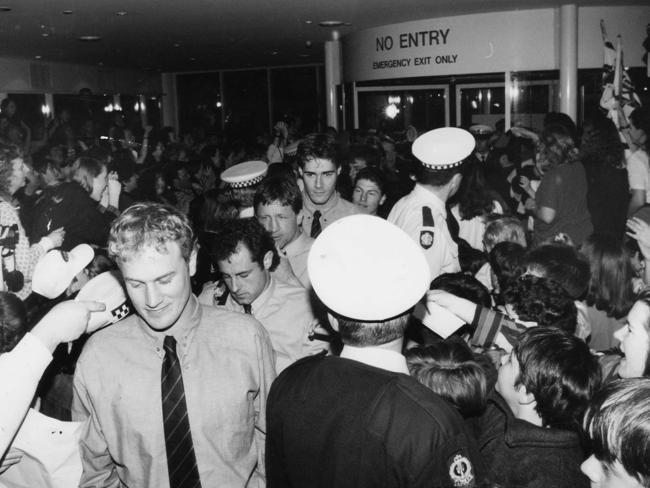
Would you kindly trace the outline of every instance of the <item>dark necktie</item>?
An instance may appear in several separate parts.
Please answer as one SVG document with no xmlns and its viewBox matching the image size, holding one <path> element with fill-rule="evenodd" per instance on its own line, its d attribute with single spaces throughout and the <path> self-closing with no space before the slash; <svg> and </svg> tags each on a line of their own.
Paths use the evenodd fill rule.
<svg viewBox="0 0 650 488">
<path fill-rule="evenodd" d="M 245 304 L 246 305 L 243 305 L 245 315 L 246 314 L 252 314 L 252 306 L 249 304 Z"/>
<path fill-rule="evenodd" d="M 200 488 L 201 486 L 191 434 L 180 364 L 176 352 L 176 342 L 173 336 L 166 336 L 164 340 L 165 355 L 163 361 L 161 377 L 162 409 L 170 488 Z"/>
<path fill-rule="evenodd" d="M 317 210 L 313 213 L 313 217 L 310 235 L 312 238 L 316 238 L 321 233 L 322 229 L 320 221 L 321 213 L 321 212 Z"/>
</svg>

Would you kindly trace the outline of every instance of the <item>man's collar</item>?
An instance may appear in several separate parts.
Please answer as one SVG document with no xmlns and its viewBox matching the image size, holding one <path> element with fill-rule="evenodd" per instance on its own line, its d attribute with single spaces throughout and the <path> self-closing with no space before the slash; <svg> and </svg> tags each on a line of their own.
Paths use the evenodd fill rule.
<svg viewBox="0 0 650 488">
<path fill-rule="evenodd" d="M 295 252 L 300 250 L 306 247 L 307 242 L 309 238 L 299 229 L 299 233 L 298 231 L 297 237 L 287 244 L 281 251 L 287 256 L 293 256 Z"/>
<path fill-rule="evenodd" d="M 340 197 L 337 191 L 335 191 L 328 201 L 322 205 L 317 205 L 313 203 L 307 194 L 303 191 L 303 206 L 312 214 L 317 210 L 324 214 L 333 208 L 338 204 Z"/>
<path fill-rule="evenodd" d="M 409 375 L 405 357 L 400 353 L 379 347 L 356 347 L 348 345 L 344 345 L 340 355 L 340 357 L 360 362 L 367 365 L 397 373 L 401 373 Z"/>
<path fill-rule="evenodd" d="M 445 208 L 445 204 L 440 197 L 433 192 L 428 189 L 423 185 L 417 182 L 414 187 L 413 191 L 416 195 L 420 195 L 428 200 L 432 203 L 446 212 Z"/>
<path fill-rule="evenodd" d="M 147 324 L 145 320 L 139 317 L 140 325 L 146 335 L 151 338 L 157 343 L 161 344 L 165 336 L 171 335 L 175 338 L 177 342 L 184 342 L 195 330 L 200 321 L 201 315 L 201 307 L 195 294 L 191 294 L 181 314 L 173 326 L 163 331 L 157 331 L 153 329 Z"/>
<path fill-rule="evenodd" d="M 276 283 L 272 273 L 268 272 L 269 278 L 265 288 L 256 299 L 255 298 L 251 304 L 252 310 L 254 316 L 258 310 L 269 300 L 275 291 Z"/>
</svg>

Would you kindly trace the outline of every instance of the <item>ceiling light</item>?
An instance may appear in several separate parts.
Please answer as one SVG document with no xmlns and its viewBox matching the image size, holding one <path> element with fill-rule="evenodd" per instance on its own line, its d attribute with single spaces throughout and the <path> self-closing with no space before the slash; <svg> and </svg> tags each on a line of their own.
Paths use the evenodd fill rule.
<svg viewBox="0 0 650 488">
<path fill-rule="evenodd" d="M 102 38 L 101 36 L 93 35 L 83 35 L 85 36 L 80 36 L 76 39 L 83 42 L 95 42 L 101 40 Z"/>
<path fill-rule="evenodd" d="M 313 21 L 311 20 L 305 20 L 305 24 L 308 24 L 309 25 L 313 23 Z"/>
<path fill-rule="evenodd" d="M 327 20 L 319 22 L 319 26 L 324 27 L 336 27 L 343 26 L 344 22 L 337 20 Z"/>
<path fill-rule="evenodd" d="M 42 58 L 42 56 L 40 55 L 36 55 L 35 58 L 36 59 L 38 60 Z"/>
<path fill-rule="evenodd" d="M 115 15 L 119 16 L 123 16 L 127 15 L 128 12 L 125 10 L 119 10 L 115 12 Z"/>
<path fill-rule="evenodd" d="M 180 43 L 174 43 L 173 46 L 174 48 L 178 48 L 180 47 Z"/>
<path fill-rule="evenodd" d="M 49 37 L 49 33 L 45 32 L 42 32 L 41 35 L 43 37 Z"/>
<path fill-rule="evenodd" d="M 73 14 L 73 10 L 63 10 L 62 13 L 64 15 L 69 15 Z"/>
<path fill-rule="evenodd" d="M 276 50 L 275 50 L 271 52 L 271 55 L 275 56 L 278 55 L 278 51 Z"/>
<path fill-rule="evenodd" d="M 12 8 L 4 6 L 0 6 L 0 12 L 8 12 L 12 10 Z"/>
</svg>

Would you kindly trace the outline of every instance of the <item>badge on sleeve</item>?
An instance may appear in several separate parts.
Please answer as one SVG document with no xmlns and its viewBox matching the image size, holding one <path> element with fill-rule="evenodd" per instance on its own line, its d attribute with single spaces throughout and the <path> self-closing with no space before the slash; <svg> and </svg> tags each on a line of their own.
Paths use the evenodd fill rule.
<svg viewBox="0 0 650 488">
<path fill-rule="evenodd" d="M 475 487 L 475 480 L 471 461 L 466 457 L 459 453 L 458 453 L 453 456 L 449 465 L 449 475 L 454 487 Z"/>
<path fill-rule="evenodd" d="M 433 229 L 435 225 L 434 220 L 431 209 L 432 208 L 424 206 L 426 207 L 422 207 L 422 226 L 430 228 L 432 230 L 421 230 L 420 235 L 420 243 L 421 247 L 425 249 L 429 249 L 433 245 L 434 237 Z"/>
<path fill-rule="evenodd" d="M 432 246 L 434 239 L 433 232 L 431 231 L 426 231 L 424 230 L 420 232 L 420 244 L 424 249 L 428 249 Z"/>
</svg>

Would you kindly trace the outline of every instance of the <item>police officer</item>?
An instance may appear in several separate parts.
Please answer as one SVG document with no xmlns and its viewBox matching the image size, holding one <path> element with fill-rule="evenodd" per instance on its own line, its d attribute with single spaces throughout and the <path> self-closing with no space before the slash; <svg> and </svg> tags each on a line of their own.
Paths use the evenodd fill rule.
<svg viewBox="0 0 650 488">
<path fill-rule="evenodd" d="M 354 215 L 338 220 L 325 229 L 315 242 L 309 255 L 308 266 L 314 290 L 337 321 L 343 345 L 340 357 L 319 355 L 308 357 L 287 368 L 274 383 L 267 401 L 266 473 L 268 488 L 293 486 L 331 488 L 362 488 L 476 487 L 478 478 L 474 462 L 477 456 L 476 448 L 459 413 L 437 395 L 410 377 L 402 351 L 404 330 L 412 308 L 429 288 L 430 278 L 424 258 L 407 234 L 378 216 Z"/>
<path fill-rule="evenodd" d="M 414 141 L 411 152 L 420 162 L 417 175 L 417 182 L 411 193 L 399 200 L 392 209 L 387 220 L 398 226 L 414 239 L 424 254 L 428 263 L 432 280 L 441 274 L 461 271 L 458 256 L 458 246 L 450 234 L 447 222 L 446 202 L 459 188 L 462 178 L 460 167 L 463 162 L 472 152 L 475 146 L 475 140 L 469 132 L 458 128 L 439 128 L 423 134 Z"/>
<path fill-rule="evenodd" d="M 240 218 L 254 217 L 253 200 L 256 191 L 259 185 L 266 175 L 268 166 L 264 161 L 246 161 L 230 167 L 223 172 L 220 177 L 223 183 L 225 183 L 231 195 L 240 205 Z"/>
</svg>

